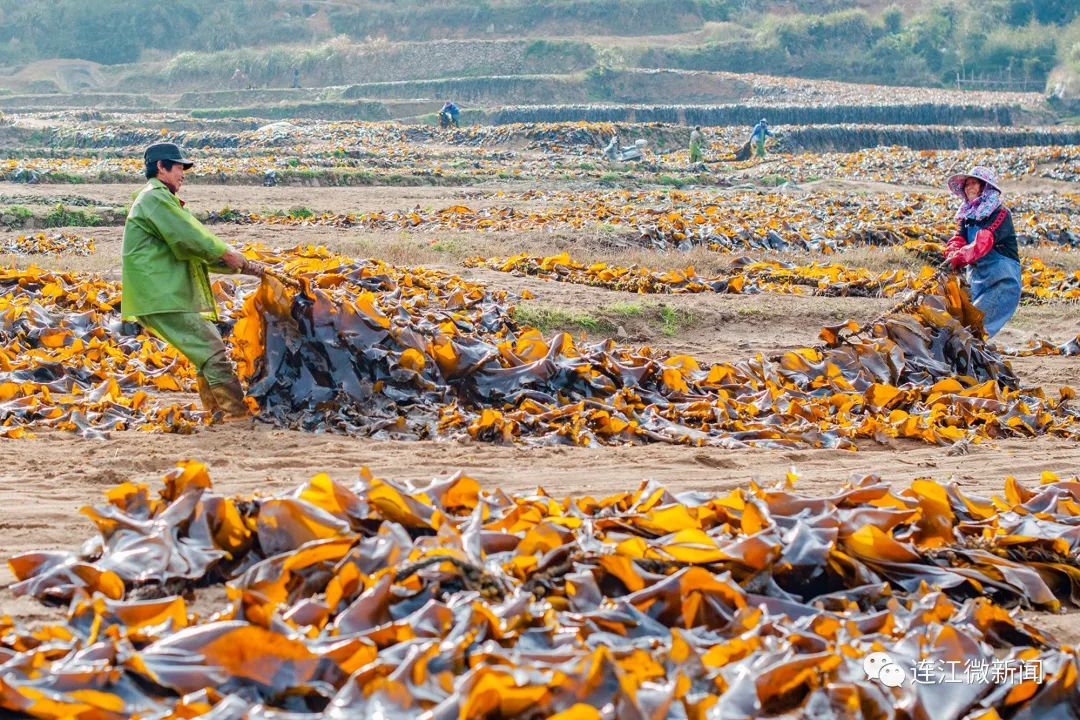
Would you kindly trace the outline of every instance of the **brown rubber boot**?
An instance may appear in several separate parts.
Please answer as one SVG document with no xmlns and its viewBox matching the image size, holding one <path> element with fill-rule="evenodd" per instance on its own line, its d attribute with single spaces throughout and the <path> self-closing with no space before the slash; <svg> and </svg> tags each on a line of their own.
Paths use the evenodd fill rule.
<svg viewBox="0 0 1080 720">
<path fill-rule="evenodd" d="M 212 414 L 222 411 L 205 377 L 201 375 L 196 375 L 197 387 L 201 402 L 205 410 Z"/>
<path fill-rule="evenodd" d="M 225 383 L 208 386 L 218 407 L 228 418 L 236 419 L 249 417 L 250 412 L 245 400 L 244 392 L 238 380 L 234 379 Z"/>
</svg>

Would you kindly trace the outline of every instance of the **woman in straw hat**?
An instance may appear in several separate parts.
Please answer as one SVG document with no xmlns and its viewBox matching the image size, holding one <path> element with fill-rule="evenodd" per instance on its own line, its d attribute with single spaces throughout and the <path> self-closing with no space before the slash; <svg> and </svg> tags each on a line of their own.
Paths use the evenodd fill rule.
<svg viewBox="0 0 1080 720">
<path fill-rule="evenodd" d="M 1014 314 L 1021 296 L 1021 270 L 1016 236 L 1011 215 L 1003 203 L 1002 192 L 993 171 L 983 166 L 975 166 L 969 173 L 954 175 L 948 181 L 948 189 L 964 201 L 956 215 L 958 226 L 957 234 L 947 243 L 946 256 L 955 271 L 966 267 L 973 302 L 984 314 L 984 327 L 988 337 L 993 337 Z"/>
</svg>

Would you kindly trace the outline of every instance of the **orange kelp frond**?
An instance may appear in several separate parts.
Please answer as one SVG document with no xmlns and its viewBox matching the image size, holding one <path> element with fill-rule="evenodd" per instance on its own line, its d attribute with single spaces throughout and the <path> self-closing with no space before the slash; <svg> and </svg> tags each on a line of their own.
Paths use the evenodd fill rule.
<svg viewBox="0 0 1080 720">
<path fill-rule="evenodd" d="M 1048 473 L 1032 488 L 1008 478 L 1001 496 L 983 498 L 926 478 L 897 489 L 870 475 L 825 497 L 800 494 L 792 481 L 723 493 L 671 492 L 653 481 L 600 499 L 486 491 L 462 473 L 417 484 L 378 478 L 365 470 L 350 484 L 320 474 L 286 494 L 232 499 L 215 492 L 204 465 L 184 461 L 157 490 L 129 483 L 108 492 L 108 503 L 85 511 L 99 526 L 91 556 L 62 552 L 27 553 L 11 560 L 15 593 L 69 604 L 67 622 L 33 629 L 0 617 L 0 708 L 41 718 L 190 717 L 258 705 L 265 712 L 315 718 L 324 712 L 350 717 L 593 718 L 601 708 L 617 708 L 617 717 L 730 717 L 800 716 L 840 702 L 846 717 L 888 717 L 894 707 L 906 707 L 914 717 L 934 717 L 947 705 L 951 717 L 1065 713 L 1078 689 L 1075 654 L 1006 607 L 1056 608 L 1080 604 L 1079 540 L 1073 530 L 1080 516 L 1080 478 L 1060 479 Z M 867 658 L 881 652 L 903 669 L 904 682 L 893 688 L 865 676 Z M 957 681 L 971 666 L 1014 668 Z M 181 595 L 194 592 L 203 610 L 196 614 Z M 225 594 L 204 595 L 207 585 L 224 585 Z"/>
<path fill-rule="evenodd" d="M 0 436 L 21 437 L 29 428 L 42 427 L 74 431 L 82 435 L 99 437 L 115 429 L 139 429 L 188 432 L 207 419 L 189 403 L 163 402 L 158 393 L 178 392 L 190 387 L 195 373 L 185 359 L 164 342 L 120 322 L 118 311 L 120 292 L 119 284 L 80 274 L 47 272 L 31 266 L 27 271 L 0 267 Z"/>
<path fill-rule="evenodd" d="M 674 294 L 697 293 L 754 294 L 763 292 L 830 297 L 891 297 L 920 288 L 934 275 L 930 266 L 917 271 L 900 269 L 878 272 L 865 268 L 817 261 L 807 264 L 755 259 L 745 256 L 734 259 L 726 270 L 715 276 L 701 276 L 692 266 L 679 270 L 659 270 L 638 266 L 624 267 L 602 262 L 588 264 L 575 261 L 565 252 L 555 256 L 539 257 L 522 254 L 507 257 L 469 258 L 465 262 L 466 267 L 483 267 L 504 272 L 641 294 Z M 1080 301 L 1080 272 L 1049 266 L 1036 258 L 1024 257 L 1022 261 L 1023 304 L 1041 303 L 1061 300 Z M 932 266 L 938 265 L 944 256 L 944 246 L 937 243 L 909 241 L 902 248 L 923 258 Z"/>
<path fill-rule="evenodd" d="M 686 191 L 577 190 L 573 191 L 528 190 L 476 193 L 486 201 L 483 206 L 450 205 L 440 208 L 406 208 L 365 212 L 318 212 L 305 208 L 267 213 L 225 208 L 205 213 L 206 222 L 267 225 L 349 227 L 413 232 L 448 231 L 487 232 L 523 232 L 539 230 L 573 232 L 603 229 L 606 242 L 618 247 L 635 247 L 659 250 L 686 250 L 701 247 L 723 252 L 806 250 L 826 254 L 857 246 L 893 246 L 908 242 L 928 243 L 949 235 L 954 228 L 955 207 L 949 196 L 918 193 L 854 195 L 846 192 L 815 192 L 814 204 L 786 193 L 732 192 L 719 195 L 714 192 Z M 1010 203 L 1020 244 L 1054 247 L 1074 246 L 1079 242 L 1073 229 L 1073 216 L 1080 194 L 1066 193 L 1060 196 L 1018 195 Z M 543 203 L 523 212 L 523 203 Z"/>
</svg>

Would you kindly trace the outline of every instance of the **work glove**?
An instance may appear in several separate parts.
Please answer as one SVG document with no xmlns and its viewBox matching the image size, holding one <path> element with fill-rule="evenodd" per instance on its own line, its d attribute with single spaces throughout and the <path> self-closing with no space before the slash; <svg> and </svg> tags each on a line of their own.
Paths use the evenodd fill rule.
<svg viewBox="0 0 1080 720">
<path fill-rule="evenodd" d="M 949 258 L 954 270 L 958 270 L 961 267 L 972 264 L 990 252 L 993 247 L 994 241 L 994 236 L 988 229 L 982 229 L 976 235 L 974 242 L 965 245 Z"/>
<path fill-rule="evenodd" d="M 965 238 L 958 234 L 949 239 L 946 245 L 944 254 L 945 260 L 950 262 L 952 264 L 953 259 L 958 255 L 966 244 Z"/>
</svg>

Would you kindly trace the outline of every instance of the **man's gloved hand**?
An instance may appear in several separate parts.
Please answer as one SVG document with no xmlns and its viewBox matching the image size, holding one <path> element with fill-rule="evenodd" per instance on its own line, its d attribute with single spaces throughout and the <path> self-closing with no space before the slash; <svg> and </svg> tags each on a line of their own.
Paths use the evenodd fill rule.
<svg viewBox="0 0 1080 720">
<path fill-rule="evenodd" d="M 241 271 L 246 258 L 239 252 L 231 248 L 223 253 L 220 259 L 223 264 L 231 269 Z"/>
<path fill-rule="evenodd" d="M 265 274 L 267 267 L 264 263 L 248 259 L 238 251 L 230 248 L 221 257 L 221 262 L 228 267 L 239 272 L 241 274 L 261 277 Z"/>
</svg>

